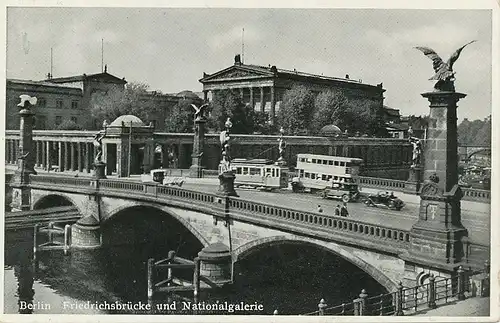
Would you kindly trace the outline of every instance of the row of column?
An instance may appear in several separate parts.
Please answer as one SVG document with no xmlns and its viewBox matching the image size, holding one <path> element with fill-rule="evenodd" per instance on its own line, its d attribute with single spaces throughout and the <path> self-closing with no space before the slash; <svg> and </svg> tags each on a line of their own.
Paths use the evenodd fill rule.
<svg viewBox="0 0 500 323">
<path fill-rule="evenodd" d="M 255 102 L 254 92 L 256 88 L 260 89 L 260 112 L 264 113 L 266 102 L 267 102 L 266 97 L 266 92 L 270 93 L 270 115 L 275 117 L 276 113 L 276 94 L 274 86 L 263 86 L 259 87 L 244 87 L 237 89 L 232 89 L 234 90 L 239 91 L 241 97 L 244 103 L 247 103 L 246 98 L 245 92 L 248 91 L 249 93 L 249 98 L 248 102 L 252 109 L 254 108 L 256 101 Z M 204 90 L 204 100 L 208 102 L 208 93 L 211 92 L 212 94 L 212 100 L 217 94 L 218 90 Z"/>
<path fill-rule="evenodd" d="M 37 140 L 33 142 L 33 150 L 35 167 L 44 169 L 49 171 L 56 170 L 61 172 L 66 171 L 77 171 L 90 173 L 93 168 L 94 150 L 94 145 L 90 142 L 73 142 L 47 141 Z M 15 139 L 7 139 L 6 146 L 6 162 L 9 164 L 16 164 L 19 156 L 19 140 Z"/>
</svg>

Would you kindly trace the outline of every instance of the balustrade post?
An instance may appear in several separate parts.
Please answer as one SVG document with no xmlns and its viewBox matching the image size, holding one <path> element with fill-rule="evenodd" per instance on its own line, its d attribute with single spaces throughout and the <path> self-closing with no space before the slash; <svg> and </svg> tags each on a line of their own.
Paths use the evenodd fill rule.
<svg viewBox="0 0 500 323">
<path fill-rule="evenodd" d="M 402 282 L 399 282 L 397 290 L 396 304 L 396 308 L 395 315 L 398 316 L 402 316 L 404 315 L 403 308 L 403 287 Z"/>
<path fill-rule="evenodd" d="M 457 272 L 457 284 L 458 289 L 457 296 L 458 300 L 464 300 L 465 298 L 465 278 L 464 271 L 461 265 L 458 269 Z"/>
<path fill-rule="evenodd" d="M 148 259 L 147 268 L 147 295 L 149 300 L 151 300 L 153 298 L 154 290 L 154 258 L 150 258 Z"/>
<path fill-rule="evenodd" d="M 368 314 L 367 305 L 367 300 L 368 294 L 367 294 L 365 289 L 362 289 L 361 293 L 359 294 L 360 304 L 360 316 L 364 316 Z"/>
<path fill-rule="evenodd" d="M 428 295 L 429 296 L 428 301 L 428 307 L 432 309 L 436 308 L 437 307 L 436 302 L 436 291 L 435 278 L 433 274 L 430 274 L 429 278 Z"/>
<path fill-rule="evenodd" d="M 70 243 L 70 238 L 71 226 L 68 224 L 66 224 L 64 228 L 64 254 L 67 255 L 70 247 L 71 241 Z"/>
<path fill-rule="evenodd" d="M 325 314 L 324 311 L 327 306 L 327 305 L 326 301 L 322 298 L 319 303 L 318 306 L 318 315 L 323 316 Z"/>
</svg>

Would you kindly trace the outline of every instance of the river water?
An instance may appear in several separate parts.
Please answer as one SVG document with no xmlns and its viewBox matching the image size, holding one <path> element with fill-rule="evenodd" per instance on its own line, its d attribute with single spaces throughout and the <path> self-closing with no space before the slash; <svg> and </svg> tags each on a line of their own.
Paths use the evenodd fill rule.
<svg viewBox="0 0 500 323">
<path fill-rule="evenodd" d="M 174 295 L 157 294 L 149 311 L 139 305 L 148 303 L 147 293 L 146 265 L 148 257 L 165 258 L 172 247 L 181 256 L 192 259 L 193 252 L 187 244 L 176 245 L 140 243 L 116 245 L 96 250 L 73 250 L 66 256 L 60 251 L 45 251 L 37 254 L 37 263 L 33 261 L 33 249 L 32 230 L 6 232 L 4 276 L 5 292 L 5 313 L 48 314 L 244 314 L 271 315 L 276 308 L 280 314 L 301 314 L 316 310 L 319 299 L 324 298 L 331 306 L 352 301 L 364 287 L 370 295 L 378 295 L 386 290 L 365 273 L 353 265 L 330 253 L 315 247 L 292 244 L 288 245 L 270 246 L 250 255 L 236 264 L 233 284 L 222 290 L 203 291 L 197 300 L 193 300 L 192 291 Z M 255 309 L 244 311 L 228 312 L 228 307 L 214 311 L 192 311 L 193 307 L 185 308 L 192 301 L 208 304 L 225 304 L 255 304 Z M 109 304 L 134 305 L 136 307 L 119 310 L 111 308 Z M 174 276 L 192 278 L 192 272 L 174 272 Z M 108 304 L 106 307 L 96 308 L 94 304 Z M 32 304 L 34 309 L 27 308 Z"/>
</svg>

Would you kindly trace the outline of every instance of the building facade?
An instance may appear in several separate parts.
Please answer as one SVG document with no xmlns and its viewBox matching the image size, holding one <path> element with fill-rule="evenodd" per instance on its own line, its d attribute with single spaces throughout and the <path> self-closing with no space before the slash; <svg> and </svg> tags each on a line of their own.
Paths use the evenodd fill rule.
<svg viewBox="0 0 500 323">
<path fill-rule="evenodd" d="M 352 103 L 358 101 L 371 104 L 383 108 L 383 95 L 385 91 L 381 83 L 375 86 L 363 83 L 359 80 L 351 80 L 347 74 L 345 78 L 339 78 L 310 74 L 293 70 L 287 70 L 271 66 L 248 65 L 241 62 L 240 55 L 236 55 L 234 65 L 212 74 L 205 73 L 199 81 L 203 84 L 204 100 L 214 99 L 218 91 L 230 89 L 239 92 L 243 102 L 251 106 L 256 111 L 267 112 L 273 120 L 283 100 L 284 93 L 293 87 L 303 85 L 316 94 L 326 90 L 341 90 Z"/>
<path fill-rule="evenodd" d="M 91 103 L 93 95 L 98 93 L 105 94 L 111 91 L 123 91 L 127 83 L 125 79 L 107 73 L 106 68 L 103 73 L 93 74 L 84 74 L 70 77 L 50 78 L 40 81 L 8 79 L 6 91 L 6 129 L 19 129 L 18 103 L 20 94 L 26 94 L 37 97 L 35 129 L 56 129 L 58 125 L 67 120 L 71 120 L 80 125 L 87 130 L 100 129 L 103 121 L 91 117 Z M 148 124 L 153 122 L 158 130 L 164 129 L 165 121 L 172 109 L 180 100 L 188 98 L 199 104 L 203 100 L 192 91 L 184 91 L 177 94 L 163 94 L 154 90 L 141 95 L 139 100 L 146 102 L 143 106 L 147 108 L 155 106 L 155 113 L 151 115 L 151 120 L 145 120 Z"/>
</svg>

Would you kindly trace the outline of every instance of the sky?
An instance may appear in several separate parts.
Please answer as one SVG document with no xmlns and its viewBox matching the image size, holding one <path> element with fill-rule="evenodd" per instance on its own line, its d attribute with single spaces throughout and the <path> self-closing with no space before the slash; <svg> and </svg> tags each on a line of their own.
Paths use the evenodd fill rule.
<svg viewBox="0 0 500 323">
<path fill-rule="evenodd" d="M 490 10 L 358 9 L 327 9 L 161 8 L 22 8 L 9 7 L 7 11 L 7 78 L 42 80 L 50 70 L 50 52 L 53 47 L 53 77 L 60 77 L 101 72 L 101 39 L 104 39 L 104 62 L 111 74 L 129 81 L 140 81 L 150 85 L 151 90 L 159 90 L 165 93 L 176 93 L 186 89 L 198 92 L 203 89 L 199 80 L 205 72 L 210 74 L 233 65 L 234 55 L 242 52 L 242 31 L 244 27 L 244 63 L 262 65 L 275 65 L 279 68 L 290 69 L 327 76 L 342 77 L 349 73 L 351 79 L 361 79 L 364 83 L 375 84 L 382 82 L 385 89 L 385 105 L 400 110 L 402 115 L 421 115 L 429 113 L 428 101 L 419 94 L 432 90 L 434 82 L 427 80 L 433 75 L 432 62 L 414 47 L 419 46 L 432 47 L 445 61 L 459 47 L 471 40 L 478 40 L 464 49 L 454 67 L 456 75 L 455 89 L 468 95 L 459 102 L 458 119 L 483 119 L 491 114 L 492 62 L 492 14 Z"/>
</svg>

